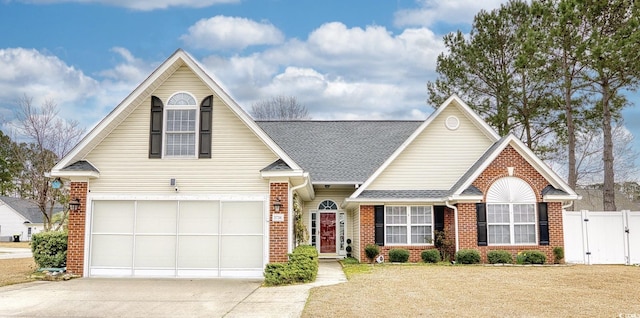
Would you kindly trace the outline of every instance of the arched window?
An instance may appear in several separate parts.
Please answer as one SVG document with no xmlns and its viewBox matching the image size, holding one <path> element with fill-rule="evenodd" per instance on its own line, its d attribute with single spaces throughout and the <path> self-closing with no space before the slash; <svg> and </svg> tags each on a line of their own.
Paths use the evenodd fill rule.
<svg viewBox="0 0 640 318">
<path fill-rule="evenodd" d="M 321 202 L 318 207 L 318 210 L 338 210 L 338 206 L 337 205 L 334 201 L 330 200 L 325 200 Z"/>
<path fill-rule="evenodd" d="M 519 245 L 536 244 L 536 196 L 530 185 L 522 179 L 515 177 L 504 177 L 494 182 L 487 192 L 487 219 L 488 233 L 487 237 L 489 245 Z"/>
<path fill-rule="evenodd" d="M 191 94 L 184 92 L 178 92 L 170 97 L 165 108 L 165 142 L 164 153 L 166 157 L 195 157 L 196 147 L 197 111 L 197 105 L 196 100 Z"/>
</svg>

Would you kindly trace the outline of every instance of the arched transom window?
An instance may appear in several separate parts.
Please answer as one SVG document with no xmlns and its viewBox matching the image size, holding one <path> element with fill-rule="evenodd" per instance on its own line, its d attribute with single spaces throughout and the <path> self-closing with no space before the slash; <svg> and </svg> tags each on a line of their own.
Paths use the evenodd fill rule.
<svg viewBox="0 0 640 318">
<path fill-rule="evenodd" d="M 319 210 L 338 210 L 338 206 L 337 205 L 334 201 L 330 200 L 325 200 L 321 202 L 318 207 Z"/>
<path fill-rule="evenodd" d="M 536 196 L 530 185 L 522 179 L 515 177 L 504 177 L 496 181 L 489 189 L 487 193 L 487 219 L 488 233 L 487 237 L 489 245 L 519 245 L 536 244 L 537 240 L 536 235 Z"/>
<path fill-rule="evenodd" d="M 180 92 L 171 96 L 168 101 L 166 106 L 165 139 L 165 156 L 170 157 L 195 157 L 196 145 L 197 107 L 196 100 L 191 94 L 184 92 Z"/>
</svg>

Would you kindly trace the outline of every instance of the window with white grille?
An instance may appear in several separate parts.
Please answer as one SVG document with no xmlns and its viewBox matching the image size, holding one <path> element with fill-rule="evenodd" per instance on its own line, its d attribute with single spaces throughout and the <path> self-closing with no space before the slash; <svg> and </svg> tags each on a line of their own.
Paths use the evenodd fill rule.
<svg viewBox="0 0 640 318">
<path fill-rule="evenodd" d="M 531 187 L 524 180 L 514 177 L 506 177 L 498 180 L 492 185 L 487 194 L 487 222 L 488 230 L 487 237 L 489 245 L 527 245 L 536 244 L 537 240 L 536 233 L 536 197 Z"/>
<path fill-rule="evenodd" d="M 420 245 L 431 244 L 433 236 L 433 214 L 431 206 L 385 206 L 385 244 L 394 245 Z"/>
<path fill-rule="evenodd" d="M 165 157 L 195 157 L 196 153 L 197 109 L 196 99 L 188 93 L 181 92 L 173 95 L 168 100 L 165 112 L 165 142 L 164 153 Z"/>
</svg>

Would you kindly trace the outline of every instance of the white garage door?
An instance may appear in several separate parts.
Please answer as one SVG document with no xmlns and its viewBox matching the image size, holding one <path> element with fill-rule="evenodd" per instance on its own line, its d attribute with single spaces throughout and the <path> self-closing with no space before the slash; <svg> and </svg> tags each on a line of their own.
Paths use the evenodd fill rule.
<svg viewBox="0 0 640 318">
<path fill-rule="evenodd" d="M 265 205 L 263 201 L 244 201 L 240 202 L 218 201 L 140 201 L 93 201 L 90 242 L 89 269 L 89 276 L 153 276 L 176 277 L 261 277 L 265 263 Z"/>
</svg>

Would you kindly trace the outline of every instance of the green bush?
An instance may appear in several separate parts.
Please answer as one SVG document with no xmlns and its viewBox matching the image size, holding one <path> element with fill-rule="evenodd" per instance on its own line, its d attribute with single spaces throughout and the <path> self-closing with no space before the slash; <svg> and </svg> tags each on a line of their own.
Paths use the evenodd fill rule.
<svg viewBox="0 0 640 318">
<path fill-rule="evenodd" d="M 380 250 L 378 246 L 374 244 L 370 244 L 365 247 L 365 254 L 367 258 L 371 262 L 380 254 Z"/>
<path fill-rule="evenodd" d="M 287 263 L 271 263 L 266 265 L 265 270 L 265 285 L 270 286 L 285 285 L 299 283 L 306 283 L 314 281 L 316 279 L 318 270 L 318 254 L 315 247 L 307 245 L 302 245 L 295 248 L 291 254 L 289 254 L 289 259 Z"/>
<path fill-rule="evenodd" d="M 460 264 L 476 264 L 480 263 L 481 259 L 481 257 L 479 251 L 472 249 L 461 249 L 463 250 L 459 250 L 456 254 L 456 262 Z"/>
<path fill-rule="evenodd" d="M 487 252 L 487 258 L 489 263 L 492 264 L 512 264 L 513 262 L 513 258 L 510 252 L 503 250 L 493 250 Z"/>
<path fill-rule="evenodd" d="M 35 262 L 40 268 L 61 268 L 66 266 L 68 236 L 66 232 L 51 231 L 49 232 L 45 232 L 37 233 L 32 236 L 31 248 Z"/>
<path fill-rule="evenodd" d="M 554 262 L 556 264 L 560 264 L 564 258 L 564 251 L 563 247 L 555 247 L 553 248 Z"/>
<path fill-rule="evenodd" d="M 544 264 L 546 261 L 546 256 L 545 254 L 541 252 L 536 250 L 531 250 L 533 251 L 522 251 L 518 253 L 516 258 L 517 262 L 517 264 Z"/>
<path fill-rule="evenodd" d="M 410 252 L 408 250 L 399 248 L 389 249 L 389 260 L 392 262 L 404 263 L 407 262 L 410 256 Z"/>
<path fill-rule="evenodd" d="M 436 263 L 441 261 L 441 257 L 440 252 L 436 249 L 428 249 L 430 250 L 425 250 L 421 252 L 421 256 L 422 260 L 426 263 Z"/>
</svg>

